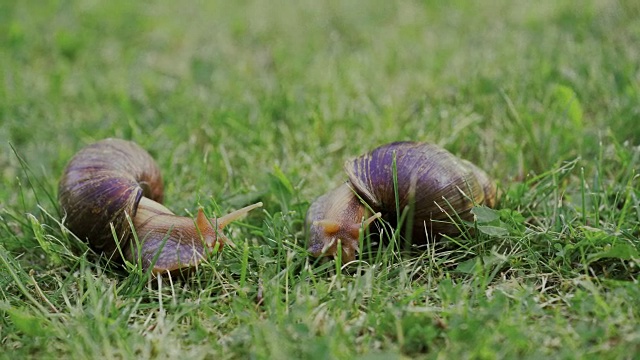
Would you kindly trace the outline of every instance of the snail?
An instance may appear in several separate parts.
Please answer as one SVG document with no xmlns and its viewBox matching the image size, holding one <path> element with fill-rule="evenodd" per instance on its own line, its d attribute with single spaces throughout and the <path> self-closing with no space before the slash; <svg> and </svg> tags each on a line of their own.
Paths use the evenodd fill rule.
<svg viewBox="0 0 640 360">
<path fill-rule="evenodd" d="M 161 204 L 163 199 L 163 184 L 159 169 L 151 156 L 142 148 L 133 142 L 117 139 L 105 139 L 84 147 L 70 160 L 59 183 L 58 199 L 64 213 L 67 228 L 80 239 L 87 241 L 94 250 L 118 262 L 126 261 L 137 263 L 140 258 L 143 270 L 151 269 L 154 274 L 184 270 L 197 266 L 208 253 L 221 247 L 226 243 L 232 244 L 222 232 L 224 226 L 263 204 L 257 203 L 218 218 L 207 218 L 201 207 L 194 222 L 192 218 L 178 216 Z"/>
<path fill-rule="evenodd" d="M 337 256 L 339 239 L 342 251 L 341 256 L 344 262 L 353 261 L 359 249 L 359 233 L 379 217 L 395 225 L 400 217 L 399 212 L 408 211 L 406 224 L 415 243 L 425 241 L 428 236 L 455 235 L 460 233 L 460 227 L 451 219 L 469 221 L 473 219 L 472 208 L 476 205 L 495 206 L 496 186 L 485 172 L 470 162 L 459 158 L 439 146 L 418 142 L 396 142 L 381 146 L 364 155 L 345 162 L 344 169 L 348 176 L 348 181 L 314 201 L 308 209 L 305 222 L 308 235 L 308 250 L 314 257 Z"/>
</svg>

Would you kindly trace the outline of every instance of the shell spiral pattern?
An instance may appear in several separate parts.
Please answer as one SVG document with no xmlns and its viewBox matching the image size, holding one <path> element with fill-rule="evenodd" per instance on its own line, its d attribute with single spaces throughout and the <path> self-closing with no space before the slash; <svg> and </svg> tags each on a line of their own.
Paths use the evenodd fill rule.
<svg viewBox="0 0 640 360">
<path fill-rule="evenodd" d="M 152 157 L 143 149 L 135 143 L 118 139 L 106 139 L 87 146 L 73 157 L 67 166 L 59 186 L 59 201 L 66 214 L 67 228 L 82 239 L 88 239 L 93 248 L 106 254 L 110 257 L 117 256 L 117 247 L 110 228 L 112 223 L 122 243 L 130 236 L 130 227 L 124 214 L 135 217 L 139 202 L 143 196 L 160 203 L 163 199 L 163 184 L 160 171 Z"/>
</svg>

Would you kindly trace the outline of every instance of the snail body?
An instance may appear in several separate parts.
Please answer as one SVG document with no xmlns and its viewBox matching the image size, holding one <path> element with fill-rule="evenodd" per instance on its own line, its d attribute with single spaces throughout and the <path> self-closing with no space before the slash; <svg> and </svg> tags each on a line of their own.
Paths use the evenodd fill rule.
<svg viewBox="0 0 640 360">
<path fill-rule="evenodd" d="M 136 264 L 139 259 L 144 270 L 150 269 L 154 273 L 172 272 L 193 267 L 199 264 L 210 251 L 221 248 L 225 243 L 230 242 L 222 233 L 222 229 L 231 222 L 262 204 L 258 203 L 236 211 L 222 217 L 209 219 L 200 208 L 196 219 L 178 216 L 161 204 L 163 199 L 163 183 L 159 169 L 152 157 L 143 149 L 133 142 L 117 139 L 105 139 L 83 148 L 70 160 L 59 183 L 58 199 L 64 213 L 67 228 L 79 238 L 87 241 L 94 250 L 118 262 L 125 260 Z"/>
<path fill-rule="evenodd" d="M 345 162 L 344 169 L 350 179 L 338 188 L 318 198 L 310 207 L 307 213 L 306 220 L 309 231 L 309 252 L 315 256 L 335 256 L 337 251 L 336 244 L 339 239 L 342 244 L 342 260 L 353 261 L 358 250 L 359 229 L 366 227 L 378 217 L 395 224 L 399 212 L 408 211 L 407 225 L 413 240 L 417 242 L 424 241 L 428 235 L 432 236 L 440 234 L 454 235 L 461 232 L 453 220 L 471 221 L 474 217 L 470 210 L 477 205 L 495 206 L 496 186 L 484 171 L 468 161 L 459 158 L 439 146 L 418 142 L 396 142 L 381 146 L 364 155 Z"/>
</svg>

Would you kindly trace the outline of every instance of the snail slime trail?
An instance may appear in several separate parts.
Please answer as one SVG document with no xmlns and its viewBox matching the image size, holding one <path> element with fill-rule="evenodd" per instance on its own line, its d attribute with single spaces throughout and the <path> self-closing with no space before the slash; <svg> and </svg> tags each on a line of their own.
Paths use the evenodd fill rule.
<svg viewBox="0 0 640 360">
<path fill-rule="evenodd" d="M 452 222 L 450 218 L 473 221 L 472 208 L 477 205 L 494 206 L 496 198 L 496 185 L 486 173 L 471 162 L 459 158 L 437 145 L 419 142 L 396 142 L 380 146 L 366 154 L 345 162 L 344 169 L 348 176 L 348 181 L 337 188 L 317 198 L 308 209 L 306 217 L 306 227 L 308 234 L 308 251 L 314 256 L 336 256 L 338 239 L 342 245 L 342 258 L 346 262 L 354 260 L 358 252 L 359 230 L 368 226 L 379 217 L 397 226 L 398 210 L 411 209 L 410 218 L 406 220 L 408 237 L 415 243 L 425 243 L 428 237 L 436 235 L 458 235 L 460 231 L 459 225 Z M 376 214 L 371 214 L 369 208 Z"/>
<path fill-rule="evenodd" d="M 88 242 L 94 250 L 117 262 L 129 261 L 136 264 L 140 258 L 143 270 L 151 269 L 154 274 L 184 270 L 197 266 L 214 248 L 220 250 L 226 242 L 232 244 L 221 230 L 230 223 L 256 208 L 261 207 L 263 203 L 256 203 L 218 218 L 207 218 L 200 207 L 196 219 L 178 216 L 162 205 L 163 195 L 163 184 L 159 168 L 151 156 L 143 149 L 133 142 L 117 139 L 105 139 L 82 148 L 69 162 L 60 181 L 58 199 L 65 214 L 67 228 L 79 238 Z M 139 243 L 135 242 L 127 217 L 131 218 Z M 115 231 L 117 241 L 113 236 L 111 225 Z"/>
</svg>

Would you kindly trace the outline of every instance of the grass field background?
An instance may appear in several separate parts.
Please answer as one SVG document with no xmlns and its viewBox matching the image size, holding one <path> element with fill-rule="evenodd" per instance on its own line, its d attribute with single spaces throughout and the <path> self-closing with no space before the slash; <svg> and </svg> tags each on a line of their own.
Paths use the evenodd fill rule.
<svg viewBox="0 0 640 360">
<path fill-rule="evenodd" d="M 489 2 L 351 1 L 166 1 L 0 1 L 0 296 L 0 357 L 117 358 L 401 358 L 636 358 L 640 352 L 640 289 L 639 285 L 640 235 L 640 4 L 636 1 L 493 1 Z M 363 254 L 363 260 L 339 272 L 337 263 L 316 264 L 306 254 L 303 221 L 309 202 L 345 180 L 342 163 L 381 144 L 399 139 L 434 142 L 488 170 L 501 188 L 498 210 L 479 220 L 495 230 L 443 240 L 440 251 L 405 254 L 393 246 Z M 164 174 L 166 206 L 184 216 L 203 206 L 208 214 L 220 214 L 259 200 L 266 206 L 228 229 L 237 246 L 209 260 L 188 281 L 152 279 L 137 268 L 130 272 L 112 267 L 63 230 L 56 198 L 58 181 L 68 159 L 83 146 L 108 136 L 133 140 L 153 154 Z"/>
</svg>

